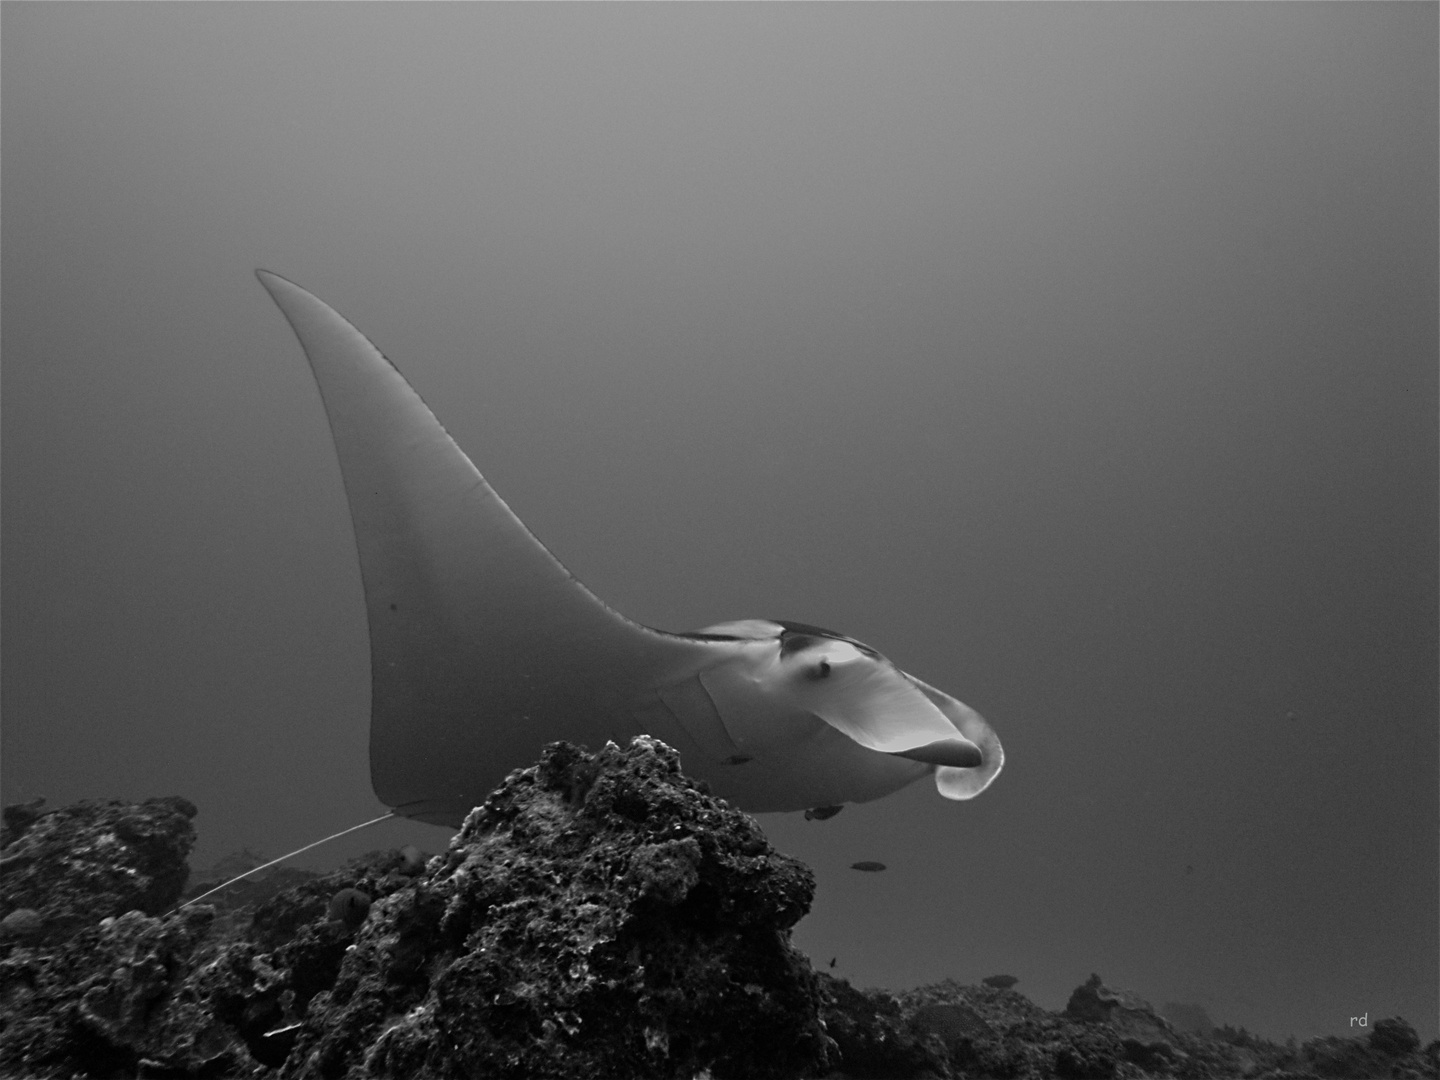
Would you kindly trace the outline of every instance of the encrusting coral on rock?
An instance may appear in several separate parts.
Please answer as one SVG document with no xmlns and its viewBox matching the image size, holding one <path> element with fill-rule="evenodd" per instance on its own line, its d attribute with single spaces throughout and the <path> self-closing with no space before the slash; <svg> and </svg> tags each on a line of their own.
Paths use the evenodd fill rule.
<svg viewBox="0 0 1440 1080">
<path fill-rule="evenodd" d="M 817 976 L 789 941 L 789 931 L 810 906 L 815 881 L 806 866 L 771 849 L 755 822 L 681 774 L 674 750 L 644 738 L 592 755 L 564 743 L 548 746 L 537 766 L 516 772 L 471 815 L 446 852 L 420 868 L 412 853 L 388 852 L 285 890 L 223 933 L 213 907 L 201 904 L 157 918 L 180 894 L 190 837 L 188 815 L 167 848 L 173 860 L 156 873 L 149 847 L 108 842 L 109 832 L 130 830 L 123 804 L 108 804 L 119 826 L 63 811 L 33 817 L 27 831 L 53 837 L 69 826 L 72 850 L 86 852 L 87 882 L 167 880 L 164 896 L 140 889 L 145 904 L 116 918 L 109 902 L 70 938 L 45 950 L 16 936 L 0 941 L 0 1074 L 36 1076 L 343 1076 L 686 1077 L 786 1077 L 824 1073 L 833 1044 L 824 1033 Z M 0 912 L 45 904 L 28 883 L 14 892 L 6 874 Z M 84 889 L 67 878 L 59 910 L 75 911 Z M 148 822 L 154 802 L 128 808 L 138 823 Z M 102 868 L 87 854 L 98 849 L 115 857 Z"/>
<path fill-rule="evenodd" d="M 789 945 L 788 931 L 808 909 L 815 884 L 807 867 L 772 850 L 754 822 L 679 774 L 678 755 L 657 741 L 638 739 L 624 751 L 612 745 L 593 757 L 564 743 L 548 748 L 539 765 L 513 776 L 468 818 L 449 851 L 432 862 L 423 882 L 375 904 L 331 991 L 312 1001 L 285 1075 L 297 1077 L 403 1077 L 469 1075 L 492 1077 L 690 1077 L 707 1070 L 716 1077 L 787 1077 L 823 1071 L 828 1043 L 819 1020 L 819 993 L 809 962 Z"/>
<path fill-rule="evenodd" d="M 1367 1039 L 1318 1039 L 1287 1048 L 1223 1027 L 1211 1037 L 1178 1030 L 1132 993 L 1112 990 L 1092 975 L 1061 1014 L 1049 1012 L 1014 990 L 1009 975 L 972 986 L 950 980 L 893 995 L 815 972 L 790 943 L 790 930 L 809 909 L 815 882 L 808 868 L 771 848 L 755 822 L 680 773 L 678 755 L 662 743 L 646 738 L 591 754 L 562 742 L 547 746 L 536 766 L 513 773 L 466 821 L 446 852 L 427 860 L 415 849 L 373 853 L 325 876 L 287 870 L 180 910 L 196 808 L 181 798 L 84 803 L 49 811 L 34 803 L 6 809 L 0 857 L 0 1077 L 309 1080 L 376 1078 L 824 1078 L 1181 1078 L 1436 1077 L 1440 1042 L 1421 1049 L 1413 1028 L 1398 1018 L 1379 1022 Z"/>
<path fill-rule="evenodd" d="M 189 873 L 186 859 L 194 841 L 193 819 L 197 808 L 185 799 L 170 796 L 132 805 L 115 801 L 88 801 L 49 811 L 43 810 L 43 800 L 4 808 L 0 840 L 0 874 L 6 918 L 21 909 L 42 913 L 43 928 L 31 935 L 38 942 L 61 941 L 72 932 L 108 916 L 118 916 L 132 910 L 159 916 L 179 899 Z"/>
</svg>

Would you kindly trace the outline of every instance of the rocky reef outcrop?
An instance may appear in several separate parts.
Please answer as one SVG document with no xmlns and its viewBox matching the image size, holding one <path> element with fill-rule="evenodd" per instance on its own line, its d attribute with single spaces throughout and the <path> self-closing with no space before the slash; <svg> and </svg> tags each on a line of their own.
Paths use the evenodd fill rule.
<svg viewBox="0 0 1440 1080">
<path fill-rule="evenodd" d="M 1321 1080 L 1325 1078 L 1434 1078 L 1440 1061 L 1440 1040 L 1421 1050 L 1413 1027 L 1399 1019 L 1381 1021 L 1366 1038 L 1316 1038 L 1298 1046 L 1276 1044 L 1238 1029 L 1220 1028 L 1210 1037 L 1178 1031 L 1135 993 L 1106 986 L 1096 974 L 1075 990 L 1065 1011 L 1049 1012 L 1009 987 L 961 984 L 953 979 L 897 994 L 879 990 L 857 990 L 844 981 L 824 976 L 827 1029 L 838 1045 L 841 1068 L 830 1080 L 978 1080 L 985 1077 L 1012 1080 L 1142 1080 L 1165 1077 L 1180 1080 Z"/>
<path fill-rule="evenodd" d="M 0 832 L 0 904 L 7 930 L 24 929 L 21 936 L 35 943 L 57 942 L 101 919 L 135 910 L 151 916 L 164 913 L 180 896 L 190 873 L 186 859 L 194 842 L 195 806 L 183 798 L 169 797 L 132 804 L 115 801 L 87 801 L 46 812 L 42 801 L 5 807 Z M 34 912 L 36 917 L 14 916 L 16 911 Z"/>
<path fill-rule="evenodd" d="M 771 849 L 755 822 L 680 774 L 676 752 L 651 739 L 592 755 L 564 743 L 548 746 L 536 767 L 514 773 L 467 821 L 446 852 L 421 866 L 400 852 L 381 853 L 283 891 L 237 920 L 202 904 L 165 914 L 183 888 L 193 806 L 168 816 L 168 842 L 158 839 L 157 808 L 179 808 L 179 800 L 32 814 L 2 855 L 28 868 L 37 841 L 81 855 L 43 887 L 30 874 L 3 877 L 0 921 L 21 909 L 35 911 L 45 927 L 64 917 L 69 936 L 40 938 L 24 926 L 0 940 L 0 1074 L 29 1076 L 526 1077 L 789 1077 L 827 1072 L 834 1044 L 823 1031 L 819 979 L 789 941 L 789 931 L 809 908 L 815 882 L 807 867 Z M 90 892 L 104 900 L 81 915 Z"/>
<path fill-rule="evenodd" d="M 451 1076 L 608 1078 L 613 1077 L 790 1077 L 824 1071 L 830 1044 L 819 1021 L 819 990 L 808 961 L 789 945 L 789 930 L 809 908 L 815 882 L 807 867 L 771 849 L 754 821 L 701 790 L 679 772 L 678 756 L 663 744 L 640 738 L 629 749 L 610 747 L 593 757 L 568 745 L 551 746 L 538 766 L 513 777 L 469 816 L 448 852 L 432 860 L 423 881 L 374 905 L 332 989 L 311 1001 L 284 1075 L 298 1078 Z"/>
<path fill-rule="evenodd" d="M 771 849 L 756 823 L 681 774 L 676 753 L 651 739 L 593 753 L 553 743 L 534 767 L 514 773 L 467 820 L 446 851 L 427 860 L 414 850 L 375 852 L 327 875 L 280 871 L 203 903 L 175 910 L 185 887 L 195 808 L 183 799 L 7 808 L 0 852 L 0 1077 L 309 1080 L 358 1080 L 362 1077 L 781 1078 L 960 1080 L 964 1078 L 1206 1078 L 1437 1077 L 1440 1042 L 1421 1049 L 1413 1028 L 1399 1017 L 1380 1021 L 1367 1036 L 1279 1046 L 1226 1027 L 1207 1035 L 1178 1029 L 1138 997 L 1091 976 L 1061 1013 L 1050 1013 L 1016 991 L 1010 975 L 967 986 L 952 980 L 900 993 L 863 989 L 813 969 L 790 945 L 790 930 L 809 908 L 815 883 L 807 867 Z"/>
</svg>

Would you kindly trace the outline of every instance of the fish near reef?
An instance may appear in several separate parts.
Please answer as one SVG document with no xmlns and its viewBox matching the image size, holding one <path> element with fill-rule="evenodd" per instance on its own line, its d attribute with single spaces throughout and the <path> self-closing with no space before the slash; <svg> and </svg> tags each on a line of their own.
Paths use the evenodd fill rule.
<svg viewBox="0 0 1440 1080">
<path fill-rule="evenodd" d="M 1012 975 L 1001 974 L 999 975 L 992 975 L 981 980 L 983 984 L 990 987 L 1000 989 L 1009 989 L 1018 983 L 1019 979 Z"/>
<path fill-rule="evenodd" d="M 865 860 L 856 862 L 851 864 L 851 868 L 858 871 L 867 872 L 878 872 L 883 871 L 888 867 L 881 862 Z"/>
</svg>

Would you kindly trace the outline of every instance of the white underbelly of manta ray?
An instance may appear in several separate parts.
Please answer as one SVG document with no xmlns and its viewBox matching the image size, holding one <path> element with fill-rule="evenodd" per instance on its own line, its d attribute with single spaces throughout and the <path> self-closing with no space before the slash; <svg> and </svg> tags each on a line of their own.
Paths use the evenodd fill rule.
<svg viewBox="0 0 1440 1080">
<path fill-rule="evenodd" d="M 745 619 L 681 635 L 643 627 L 609 608 L 569 574 L 506 506 L 394 366 L 357 330 L 318 298 L 275 274 L 256 272 L 296 332 L 321 390 L 341 468 L 356 536 L 370 629 L 372 685 L 370 752 L 372 783 L 379 799 L 404 817 L 455 827 L 513 769 L 530 765 L 546 742 L 563 739 L 598 749 L 604 742 L 651 734 L 679 750 L 684 770 L 748 812 L 801 810 L 878 799 L 930 773 L 946 798 L 969 799 L 987 788 L 1004 765 L 1000 740 L 975 710 L 900 670 L 873 649 L 842 635 L 804 624 Z"/>
</svg>

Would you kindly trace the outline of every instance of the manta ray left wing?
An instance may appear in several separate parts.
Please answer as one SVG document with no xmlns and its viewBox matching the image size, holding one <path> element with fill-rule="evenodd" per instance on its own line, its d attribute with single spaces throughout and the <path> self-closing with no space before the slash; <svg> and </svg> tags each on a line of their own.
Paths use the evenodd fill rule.
<svg viewBox="0 0 1440 1080">
<path fill-rule="evenodd" d="M 407 817 L 455 826 L 513 769 L 533 763 L 543 743 L 563 739 L 597 748 L 609 738 L 624 742 L 646 730 L 632 717 L 633 698 L 650 686 L 677 679 L 713 658 L 714 645 L 649 630 L 612 611 L 575 579 L 510 511 L 395 367 L 358 331 L 327 305 L 285 278 L 260 270 L 259 278 L 295 330 L 319 384 L 344 479 L 359 553 L 370 632 L 372 691 L 370 749 L 372 782 L 379 799 Z"/>
</svg>

